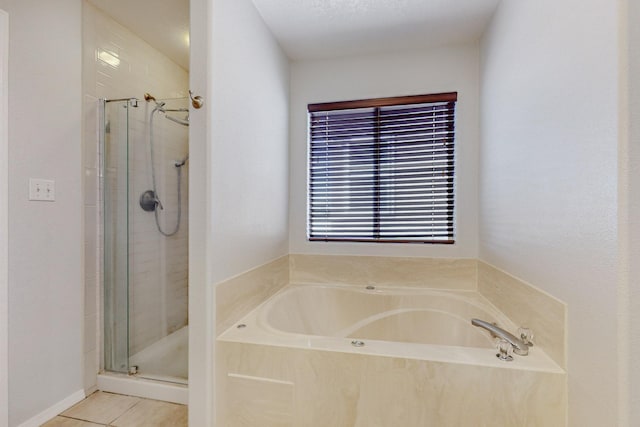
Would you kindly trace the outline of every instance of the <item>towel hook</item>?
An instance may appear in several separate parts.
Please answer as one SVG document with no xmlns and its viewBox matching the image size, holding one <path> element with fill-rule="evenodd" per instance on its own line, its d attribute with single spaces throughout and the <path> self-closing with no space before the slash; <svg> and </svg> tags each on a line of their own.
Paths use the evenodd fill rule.
<svg viewBox="0 0 640 427">
<path fill-rule="evenodd" d="M 203 100 L 202 96 L 193 96 L 193 93 L 190 89 L 189 91 L 189 95 L 191 99 L 192 104 L 195 109 L 199 109 L 203 106 L 204 102 L 204 98 Z"/>
</svg>

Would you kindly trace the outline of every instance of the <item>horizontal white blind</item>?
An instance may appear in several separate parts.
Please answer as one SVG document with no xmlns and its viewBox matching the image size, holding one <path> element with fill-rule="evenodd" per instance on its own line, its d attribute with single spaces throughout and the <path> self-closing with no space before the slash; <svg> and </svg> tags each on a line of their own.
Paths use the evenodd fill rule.
<svg viewBox="0 0 640 427">
<path fill-rule="evenodd" d="M 407 98 L 396 98 L 406 103 L 346 109 L 342 103 L 309 105 L 310 137 L 308 232 L 309 240 L 396 242 L 454 243 L 454 172 L 455 98 L 446 93 L 445 100 L 415 103 L 416 97 L 409 97 L 412 103 L 407 104 Z M 359 106 L 367 101 L 354 101 Z M 390 104 L 388 97 L 383 104 Z"/>
</svg>

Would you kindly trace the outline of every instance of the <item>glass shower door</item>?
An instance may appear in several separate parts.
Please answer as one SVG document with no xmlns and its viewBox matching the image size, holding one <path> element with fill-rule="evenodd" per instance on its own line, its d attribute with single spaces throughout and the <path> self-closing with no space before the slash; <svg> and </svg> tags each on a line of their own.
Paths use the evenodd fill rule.
<svg viewBox="0 0 640 427">
<path fill-rule="evenodd" d="M 104 275 L 104 366 L 107 371 L 127 373 L 150 379 L 186 384 L 188 368 L 188 225 L 188 112 L 186 99 L 181 98 L 156 102 L 140 102 L 136 100 L 106 101 L 102 102 L 102 168 Z M 151 203 L 143 203 L 143 194 L 151 198 Z"/>
<path fill-rule="evenodd" d="M 129 336 L 130 366 L 135 368 L 140 377 L 186 384 L 187 377 L 188 313 L 188 199 L 188 119 L 187 98 L 161 100 L 142 103 L 129 111 L 129 319 Z M 160 202 L 152 211 L 143 209 L 140 202 L 141 196 L 152 191 Z"/>
</svg>

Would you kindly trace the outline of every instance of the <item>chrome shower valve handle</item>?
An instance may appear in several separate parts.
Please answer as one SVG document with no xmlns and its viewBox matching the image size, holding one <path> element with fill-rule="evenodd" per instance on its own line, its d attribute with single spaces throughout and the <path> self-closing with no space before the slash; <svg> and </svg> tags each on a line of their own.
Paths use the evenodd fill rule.
<svg viewBox="0 0 640 427">
<path fill-rule="evenodd" d="M 526 327 L 520 327 L 517 332 L 521 339 L 527 346 L 531 347 L 534 345 L 533 342 L 534 335 L 532 330 L 530 328 Z"/>
<path fill-rule="evenodd" d="M 158 206 L 163 211 L 163 206 L 161 202 L 156 193 L 152 190 L 148 190 L 141 194 L 139 201 L 140 206 L 144 211 L 151 212 L 155 211 Z"/>
<path fill-rule="evenodd" d="M 514 359 L 512 355 L 513 351 L 513 347 L 510 342 L 504 339 L 499 339 L 496 346 L 498 351 L 496 355 L 500 360 L 505 361 L 513 361 Z"/>
</svg>

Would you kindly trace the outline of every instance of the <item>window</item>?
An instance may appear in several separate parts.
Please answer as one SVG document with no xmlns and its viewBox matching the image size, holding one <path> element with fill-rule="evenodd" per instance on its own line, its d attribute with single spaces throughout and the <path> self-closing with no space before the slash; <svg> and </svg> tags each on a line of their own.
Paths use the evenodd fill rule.
<svg viewBox="0 0 640 427">
<path fill-rule="evenodd" d="M 308 105 L 309 127 L 308 237 L 311 241 L 336 241 L 426 243 L 454 243 L 454 145 L 456 92 L 443 94 L 424 95 Z"/>
</svg>

